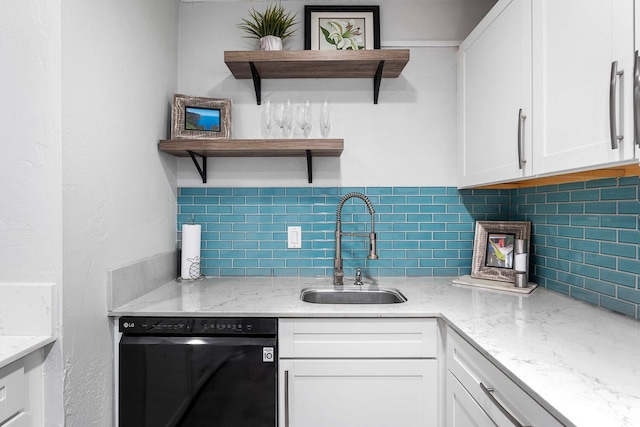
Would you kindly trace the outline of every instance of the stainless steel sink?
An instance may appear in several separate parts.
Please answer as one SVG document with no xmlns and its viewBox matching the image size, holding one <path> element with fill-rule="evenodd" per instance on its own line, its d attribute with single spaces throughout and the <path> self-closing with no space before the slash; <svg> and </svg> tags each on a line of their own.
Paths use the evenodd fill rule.
<svg viewBox="0 0 640 427">
<path fill-rule="evenodd" d="M 327 304 L 390 304 L 407 302 L 407 299 L 396 289 L 388 288 L 366 289 L 342 289 L 338 288 L 330 289 L 312 288 L 302 289 L 300 297 L 302 301 L 310 303 Z"/>
</svg>

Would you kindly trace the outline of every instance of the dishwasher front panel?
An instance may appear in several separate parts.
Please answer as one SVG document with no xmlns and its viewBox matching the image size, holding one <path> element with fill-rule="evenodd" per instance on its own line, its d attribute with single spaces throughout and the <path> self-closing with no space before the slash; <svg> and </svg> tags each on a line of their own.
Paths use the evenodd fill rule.
<svg viewBox="0 0 640 427">
<path fill-rule="evenodd" d="M 204 426 L 227 427 L 275 427 L 277 414 L 277 353 L 275 337 L 255 337 L 167 336 L 123 335 L 120 342 L 119 355 L 119 427 Z"/>
</svg>

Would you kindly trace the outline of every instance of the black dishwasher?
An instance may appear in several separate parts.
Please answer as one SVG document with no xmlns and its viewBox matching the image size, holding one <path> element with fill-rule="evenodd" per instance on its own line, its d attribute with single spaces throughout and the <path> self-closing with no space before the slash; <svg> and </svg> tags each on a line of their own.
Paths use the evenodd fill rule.
<svg viewBox="0 0 640 427">
<path fill-rule="evenodd" d="M 277 318 L 198 318 L 122 317 L 119 321 L 119 330 L 123 333 L 119 345 L 119 427 L 201 426 L 224 427 L 276 427 L 277 418 Z"/>
</svg>

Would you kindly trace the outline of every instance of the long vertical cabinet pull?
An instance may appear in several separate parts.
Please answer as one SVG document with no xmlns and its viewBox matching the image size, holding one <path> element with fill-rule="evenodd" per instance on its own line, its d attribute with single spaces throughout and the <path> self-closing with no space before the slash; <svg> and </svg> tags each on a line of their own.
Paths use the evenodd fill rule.
<svg viewBox="0 0 640 427">
<path fill-rule="evenodd" d="M 526 115 L 523 114 L 523 110 L 521 108 L 518 115 L 518 155 L 519 169 L 522 170 L 526 163 L 526 159 L 524 159 L 524 132 Z"/>
<path fill-rule="evenodd" d="M 284 374 L 284 413 L 285 411 L 284 416 L 285 427 L 289 427 L 290 426 L 289 417 L 289 371 L 285 369 Z"/>
<path fill-rule="evenodd" d="M 623 71 L 618 71 L 617 67 L 618 65 L 618 61 L 613 61 L 611 67 L 610 90 L 609 105 L 610 123 L 611 147 L 613 151 L 619 148 L 619 141 L 623 139 L 623 136 L 617 134 L 617 94 L 618 92 L 617 85 L 619 77 L 623 75 Z"/>
<path fill-rule="evenodd" d="M 482 390 L 485 394 L 490 400 L 500 411 L 515 427 L 531 427 L 528 425 L 522 424 L 497 400 L 493 394 L 494 390 L 495 389 L 487 387 L 481 382 L 479 384 Z"/>
<path fill-rule="evenodd" d="M 634 126 L 634 132 L 635 144 L 640 145 L 640 79 L 640 55 L 639 51 L 635 51 L 634 68 L 634 73 L 633 96 Z"/>
</svg>

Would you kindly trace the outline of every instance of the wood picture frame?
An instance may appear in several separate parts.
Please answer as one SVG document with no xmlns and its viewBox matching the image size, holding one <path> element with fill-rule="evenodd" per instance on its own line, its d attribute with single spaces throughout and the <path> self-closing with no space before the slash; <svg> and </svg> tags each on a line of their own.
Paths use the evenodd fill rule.
<svg viewBox="0 0 640 427">
<path fill-rule="evenodd" d="M 528 242 L 530 238 L 531 228 L 531 223 L 527 221 L 476 221 L 471 277 L 492 280 L 508 282 L 514 282 L 515 276 L 513 251 L 515 239 L 524 239 Z"/>
<path fill-rule="evenodd" d="M 172 111 L 171 139 L 226 139 L 230 138 L 231 132 L 231 100 L 188 96 L 174 93 Z"/>
<path fill-rule="evenodd" d="M 343 6 L 315 5 L 306 5 L 304 9 L 305 21 L 304 27 L 305 33 L 305 50 L 345 50 L 380 49 L 380 21 L 379 6 L 367 6 L 347 5 Z"/>
</svg>

